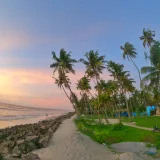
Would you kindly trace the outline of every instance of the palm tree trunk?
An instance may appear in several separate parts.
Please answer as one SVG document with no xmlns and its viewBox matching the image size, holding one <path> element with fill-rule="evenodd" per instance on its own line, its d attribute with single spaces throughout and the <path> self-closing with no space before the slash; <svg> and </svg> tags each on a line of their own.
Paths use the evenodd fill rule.
<svg viewBox="0 0 160 160">
<path fill-rule="evenodd" d="M 99 123 L 101 123 L 100 116 L 100 112 L 99 99 L 99 94 L 100 94 L 98 89 L 98 115 Z M 98 77 L 96 75 L 96 79 L 97 85 L 98 87 Z"/>
<path fill-rule="evenodd" d="M 71 100 L 64 88 L 63 84 L 62 87 L 62 88 L 64 92 L 68 98 L 70 100 Z"/>
<path fill-rule="evenodd" d="M 125 101 L 127 108 L 128 115 L 130 122 L 131 120 L 131 118 L 129 108 L 128 101 L 125 95 Z"/>
<path fill-rule="evenodd" d="M 131 57 L 130 59 L 136 68 L 137 69 L 140 81 L 140 88 L 144 89 L 143 88 L 141 83 L 142 83 L 141 75 L 139 69 Z M 146 101 L 144 93 L 143 96 L 145 105 L 146 107 Z"/>
<path fill-rule="evenodd" d="M 78 104 L 74 104 L 71 99 L 70 99 L 73 106 L 76 112 L 77 116 L 80 116 L 80 112 L 77 105 Z M 73 93 L 68 83 L 68 88 L 70 91 L 72 98 L 74 94 Z"/>
<path fill-rule="evenodd" d="M 136 68 L 137 69 L 140 81 L 140 88 L 141 86 L 141 79 L 142 81 L 141 76 L 139 69 L 131 57 L 130 59 Z"/>
</svg>

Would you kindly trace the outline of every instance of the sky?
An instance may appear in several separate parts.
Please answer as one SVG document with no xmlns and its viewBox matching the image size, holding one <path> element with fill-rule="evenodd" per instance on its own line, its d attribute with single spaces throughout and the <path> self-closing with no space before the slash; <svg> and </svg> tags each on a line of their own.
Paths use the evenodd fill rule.
<svg viewBox="0 0 160 160">
<path fill-rule="evenodd" d="M 160 34 L 160 20 L 159 18 L 160 12 L 159 8 L 160 4 L 160 0 L 149 1 L 151 0 L 136 0 L 132 1 L 124 0 L 82 0 L 80 1 L 72 0 L 5 0 L 0 0 L 0 101 L 10 103 L 19 104 L 27 106 L 66 109 L 72 109 L 72 107 L 62 90 L 59 89 L 54 83 L 52 76 L 52 70 L 49 66 L 53 62 L 51 52 L 55 51 L 57 55 L 62 47 L 68 52 L 72 51 L 71 56 L 76 59 L 83 58 L 84 54 L 91 50 L 98 50 L 99 53 L 106 56 L 106 60 L 112 60 L 118 63 L 124 64 L 126 70 L 131 71 L 131 76 L 137 80 L 136 87 L 139 87 L 138 79 L 138 75 L 137 71 L 133 65 L 122 58 L 122 52 L 119 47 L 126 42 L 129 42 L 133 44 L 137 50 L 138 55 L 135 61 L 139 68 L 150 64 L 144 60 L 144 49 L 139 38 L 142 34 L 143 28 L 155 30 L 156 34 L 156 39 L 159 40 Z M 75 64 L 76 75 L 70 75 L 72 83 L 73 90 L 75 90 L 75 82 L 84 75 L 84 66 L 81 64 Z M 103 76 L 106 80 L 110 78 L 109 73 L 105 69 Z"/>
</svg>

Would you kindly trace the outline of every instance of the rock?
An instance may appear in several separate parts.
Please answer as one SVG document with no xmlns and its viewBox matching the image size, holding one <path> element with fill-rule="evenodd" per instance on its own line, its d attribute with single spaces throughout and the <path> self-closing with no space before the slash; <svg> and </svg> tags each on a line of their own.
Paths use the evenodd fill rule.
<svg viewBox="0 0 160 160">
<path fill-rule="evenodd" d="M 23 143 L 24 143 L 24 140 L 22 139 L 20 140 L 19 140 L 16 142 L 18 146 Z"/>
<path fill-rule="evenodd" d="M 26 146 L 27 153 L 33 150 L 38 149 L 38 148 L 34 142 L 30 141 L 31 142 L 25 142 L 25 146 Z"/>
<path fill-rule="evenodd" d="M 31 141 L 35 143 L 38 141 L 38 136 L 32 135 L 34 136 L 29 136 L 24 140 L 27 141 Z"/>
<path fill-rule="evenodd" d="M 11 142 L 8 144 L 8 147 L 12 149 L 12 147 L 13 149 L 16 144 L 14 141 L 9 141 Z"/>
<path fill-rule="evenodd" d="M 38 142 L 40 146 L 41 147 L 45 147 L 43 148 L 47 147 L 49 139 L 49 136 L 45 136 L 45 137 L 40 138 Z"/>
<path fill-rule="evenodd" d="M 52 137 L 53 133 L 53 130 L 50 128 L 49 127 L 48 133 L 49 137 Z"/>
<path fill-rule="evenodd" d="M 18 146 L 15 146 L 12 151 L 13 155 L 13 157 L 20 157 L 21 156 L 21 152 Z"/>
<path fill-rule="evenodd" d="M 29 154 L 23 157 L 22 160 L 40 160 L 39 156 L 37 154 L 29 153 Z"/>
<path fill-rule="evenodd" d="M 40 128 L 40 132 L 41 134 L 45 134 L 46 132 L 47 131 L 45 126 L 43 124 Z"/>
<path fill-rule="evenodd" d="M 145 153 L 147 150 L 146 145 L 145 143 L 137 142 L 119 142 L 121 143 L 112 144 L 111 147 L 112 147 L 114 151 L 121 153 L 124 152 L 128 152 L 141 153 Z"/>
<path fill-rule="evenodd" d="M 26 144 L 25 143 L 21 143 L 19 146 L 20 151 L 23 153 L 27 153 L 27 152 Z"/>
<path fill-rule="evenodd" d="M 7 155 L 5 155 L 3 160 L 21 160 L 18 158 L 13 157 L 13 155 L 9 154 Z"/>
</svg>

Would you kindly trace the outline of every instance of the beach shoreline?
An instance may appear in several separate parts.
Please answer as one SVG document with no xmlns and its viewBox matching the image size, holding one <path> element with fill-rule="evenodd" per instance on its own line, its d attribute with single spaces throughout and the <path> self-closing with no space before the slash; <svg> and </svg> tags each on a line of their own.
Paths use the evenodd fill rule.
<svg viewBox="0 0 160 160">
<path fill-rule="evenodd" d="M 5 157 L 5 159 L 14 158 L 20 158 L 24 157 L 33 150 L 43 148 L 47 146 L 49 141 L 52 136 L 52 135 L 57 129 L 62 122 L 62 121 L 71 117 L 72 115 L 73 117 L 74 112 L 69 112 L 67 113 L 51 117 L 49 117 L 44 120 L 40 121 L 37 123 L 21 125 L 18 125 L 2 129 L 0 129 L 0 151 L 1 155 Z"/>
</svg>

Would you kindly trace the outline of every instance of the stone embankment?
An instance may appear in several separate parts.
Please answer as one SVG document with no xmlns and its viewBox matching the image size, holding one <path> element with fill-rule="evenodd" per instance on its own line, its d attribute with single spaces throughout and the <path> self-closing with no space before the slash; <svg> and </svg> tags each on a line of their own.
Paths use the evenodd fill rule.
<svg viewBox="0 0 160 160">
<path fill-rule="evenodd" d="M 10 128 L 0 129 L 0 159 L 11 160 L 21 159 L 28 160 L 33 160 L 31 159 L 38 160 L 38 156 L 31 153 L 30 152 L 36 149 L 45 148 L 53 134 L 57 129 L 62 122 L 64 120 L 69 118 L 74 115 L 74 112 L 69 112 L 68 114 L 60 116 L 56 118 L 48 120 L 44 120 L 34 124 L 30 124 L 14 126 Z"/>
</svg>

